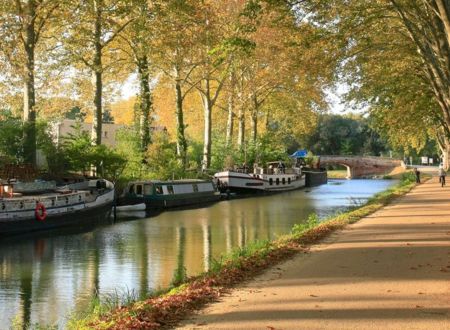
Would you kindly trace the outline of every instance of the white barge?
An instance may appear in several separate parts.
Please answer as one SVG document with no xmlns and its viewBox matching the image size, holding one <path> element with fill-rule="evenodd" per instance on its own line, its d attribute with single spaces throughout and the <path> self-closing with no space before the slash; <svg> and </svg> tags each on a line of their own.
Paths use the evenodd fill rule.
<svg viewBox="0 0 450 330">
<path fill-rule="evenodd" d="M 0 182 L 0 238 L 13 234 L 28 233 L 36 231 L 46 230 L 69 226 L 79 226 L 92 223 L 100 219 L 106 218 L 111 210 L 114 199 L 114 186 L 111 182 L 104 180 L 89 180 L 60 187 L 46 182 L 36 183 Z"/>
<path fill-rule="evenodd" d="M 280 192 L 298 189 L 305 186 L 305 177 L 302 171 L 301 167 L 286 168 L 283 162 L 272 162 L 267 164 L 267 168 L 264 168 L 256 166 L 253 171 L 253 173 L 249 173 L 245 168 L 220 172 L 216 173 L 214 177 L 221 192 L 251 193 L 266 192 Z"/>
</svg>

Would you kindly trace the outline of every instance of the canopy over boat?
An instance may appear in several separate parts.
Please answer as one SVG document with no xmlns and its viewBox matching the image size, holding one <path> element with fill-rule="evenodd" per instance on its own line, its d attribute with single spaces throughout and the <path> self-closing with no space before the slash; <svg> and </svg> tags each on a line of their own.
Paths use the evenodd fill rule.
<svg viewBox="0 0 450 330">
<path fill-rule="evenodd" d="M 301 149 L 303 150 L 298 150 L 291 155 L 290 157 L 295 158 L 302 158 L 307 156 L 308 151 L 305 149 Z"/>
</svg>

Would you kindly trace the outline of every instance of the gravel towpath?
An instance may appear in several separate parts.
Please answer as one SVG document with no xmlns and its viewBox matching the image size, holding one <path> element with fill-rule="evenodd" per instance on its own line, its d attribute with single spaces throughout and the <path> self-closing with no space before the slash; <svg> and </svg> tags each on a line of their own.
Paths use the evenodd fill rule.
<svg viewBox="0 0 450 330">
<path fill-rule="evenodd" d="M 179 329 L 381 329 L 450 329 L 450 185 L 442 188 L 435 177 L 428 181 L 415 187 L 412 191 L 390 205 L 334 234 L 308 251 L 268 271 L 262 275 L 236 289 L 216 303 L 212 304 L 181 325 Z"/>
</svg>

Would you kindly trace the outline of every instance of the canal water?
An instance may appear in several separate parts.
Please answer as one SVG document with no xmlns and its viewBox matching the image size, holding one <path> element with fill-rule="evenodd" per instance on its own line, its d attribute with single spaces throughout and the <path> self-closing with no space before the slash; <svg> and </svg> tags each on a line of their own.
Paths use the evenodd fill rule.
<svg viewBox="0 0 450 330">
<path fill-rule="evenodd" d="M 128 296 L 143 297 L 153 290 L 169 286 L 174 277 L 183 274 L 194 275 L 206 270 L 211 266 L 212 260 L 236 247 L 258 239 L 272 239 L 289 232 L 294 224 L 302 222 L 312 213 L 316 213 L 322 218 L 342 210 L 362 203 L 370 197 L 396 183 L 388 180 L 330 180 L 327 185 L 274 195 L 224 201 L 199 209 L 170 211 L 142 219 L 129 219 L 78 232 L 61 232 L 30 237 L 19 237 L 12 240 L 0 242 L 0 329 L 7 329 L 16 324 L 53 324 L 62 329 L 70 313 L 85 310 L 94 295 L 98 294 L 105 299 L 117 296 Z"/>
</svg>

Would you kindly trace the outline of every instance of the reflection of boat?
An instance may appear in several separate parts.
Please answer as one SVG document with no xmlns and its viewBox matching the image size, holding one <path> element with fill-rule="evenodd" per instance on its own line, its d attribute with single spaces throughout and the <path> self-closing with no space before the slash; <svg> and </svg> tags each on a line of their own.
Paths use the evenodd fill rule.
<svg viewBox="0 0 450 330">
<path fill-rule="evenodd" d="M 116 218 L 119 219 L 128 219 L 126 220 L 133 219 L 142 219 L 148 217 L 148 216 L 145 210 L 140 210 L 138 211 L 129 211 L 117 212 L 116 214 Z M 115 214 L 111 213 L 111 217 L 114 217 L 114 215 Z"/>
<path fill-rule="evenodd" d="M 242 193 L 261 192 L 279 192 L 297 189 L 305 186 L 305 179 L 301 169 L 301 167 L 286 168 L 284 162 L 272 162 L 267 164 L 267 168 L 255 166 L 253 173 L 248 173 L 247 169 L 242 169 L 230 170 L 216 173 L 214 176 L 217 181 L 217 185 L 222 192 L 233 191 Z"/>
<path fill-rule="evenodd" d="M 122 205 L 116 206 L 116 211 L 119 212 L 134 212 L 145 211 L 146 207 L 146 204 L 144 203 L 139 203 L 141 204 Z"/>
<path fill-rule="evenodd" d="M 0 183 L 0 235 L 30 232 L 70 226 L 84 225 L 105 216 L 111 209 L 114 198 L 114 187 L 111 182 L 104 180 L 90 180 L 71 184 L 57 188 L 55 184 L 51 184 L 47 182 L 21 183 Z"/>
<path fill-rule="evenodd" d="M 147 210 L 154 209 L 162 209 L 167 208 L 189 206 L 217 201 L 221 198 L 214 185 L 211 181 L 190 179 L 191 180 L 157 181 L 135 181 L 128 184 L 123 194 L 119 198 L 118 205 L 129 205 L 145 203 Z"/>
</svg>

